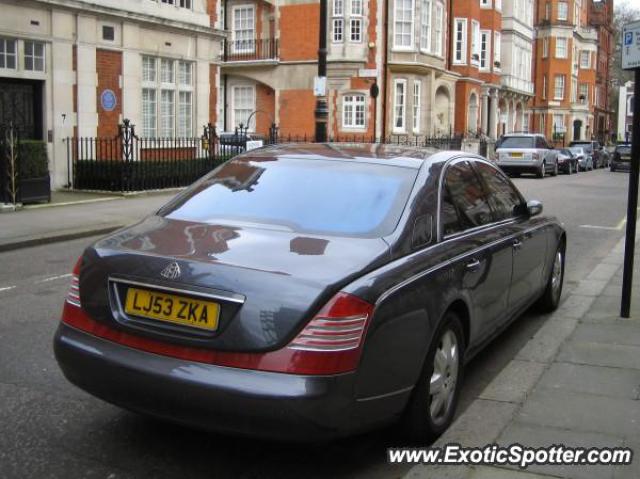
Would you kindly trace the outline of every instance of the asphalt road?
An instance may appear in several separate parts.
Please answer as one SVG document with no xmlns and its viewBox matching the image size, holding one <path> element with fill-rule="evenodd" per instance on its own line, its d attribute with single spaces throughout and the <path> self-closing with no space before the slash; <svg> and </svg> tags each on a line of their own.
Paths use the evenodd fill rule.
<svg viewBox="0 0 640 479">
<path fill-rule="evenodd" d="M 270 477 L 400 477 L 410 468 L 386 464 L 386 447 L 403 444 L 392 428 L 324 445 L 283 444 L 214 435 L 148 419 L 121 410 L 91 397 L 67 383 L 58 369 L 52 354 L 51 340 L 57 324 L 71 269 L 82 248 L 93 239 L 84 239 L 0 254 L 0 452 L 0 478 L 78 477 L 103 478 L 147 477 L 151 478 Z M 515 181 L 527 198 L 543 200 L 546 214 L 555 214 L 565 225 L 568 235 L 566 287 L 571 290 L 609 251 L 623 234 L 628 175 L 601 170 L 540 180 L 524 177 Z M 543 324 L 546 318 L 531 310 L 517 321 L 470 364 L 461 398 L 460 411 L 464 409 Z"/>
</svg>

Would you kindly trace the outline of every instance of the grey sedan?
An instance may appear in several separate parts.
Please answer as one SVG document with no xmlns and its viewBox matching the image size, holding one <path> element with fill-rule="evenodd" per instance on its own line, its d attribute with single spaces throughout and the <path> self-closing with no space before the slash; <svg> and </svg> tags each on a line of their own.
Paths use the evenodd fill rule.
<svg viewBox="0 0 640 479">
<path fill-rule="evenodd" d="M 70 382 L 100 398 L 136 412 L 215 431 L 272 438 L 312 440 L 347 435 L 399 421 L 409 436 L 431 441 L 448 427 L 454 416 L 465 364 L 504 328 L 535 302 L 546 312 L 558 307 L 563 283 L 566 233 L 554 218 L 541 216 L 542 204 L 526 200 L 502 172 L 482 158 L 458 152 L 425 153 L 375 145 L 316 145 L 267 147 L 245 153 L 214 170 L 153 215 L 88 247 L 78 260 L 54 342 L 57 361 Z"/>
</svg>

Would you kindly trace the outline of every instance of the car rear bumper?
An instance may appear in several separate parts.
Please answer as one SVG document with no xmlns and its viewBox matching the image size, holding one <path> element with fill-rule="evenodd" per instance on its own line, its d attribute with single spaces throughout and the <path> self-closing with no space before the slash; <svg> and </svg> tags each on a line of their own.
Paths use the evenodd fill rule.
<svg viewBox="0 0 640 479">
<path fill-rule="evenodd" d="M 614 169 L 620 171 L 630 171 L 631 166 L 631 162 L 622 162 L 612 161 L 609 168 Z"/>
<path fill-rule="evenodd" d="M 393 421 L 401 412 L 411 392 L 361 400 L 355 400 L 356 372 L 330 376 L 306 376 L 232 368 L 182 360 L 137 350 L 94 336 L 61 323 L 54 338 L 55 356 L 63 372 L 69 381 L 93 395 L 123 408 L 194 427 L 225 433 L 286 440 L 324 440 L 359 432 Z"/>
<path fill-rule="evenodd" d="M 542 163 L 540 160 L 535 160 L 517 159 L 511 160 L 507 159 L 499 160 L 495 163 L 504 170 L 513 171 L 538 171 Z"/>
</svg>

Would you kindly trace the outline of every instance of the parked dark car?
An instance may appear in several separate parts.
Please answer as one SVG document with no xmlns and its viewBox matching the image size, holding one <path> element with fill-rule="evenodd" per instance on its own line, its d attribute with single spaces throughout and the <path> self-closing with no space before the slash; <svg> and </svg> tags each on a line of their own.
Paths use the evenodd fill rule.
<svg viewBox="0 0 640 479">
<path fill-rule="evenodd" d="M 631 144 L 627 143 L 623 143 L 616 146 L 612 156 L 610 167 L 610 171 L 630 171 L 631 161 L 631 153 L 632 149 Z"/>
<path fill-rule="evenodd" d="M 584 171 L 589 171 L 594 169 L 593 164 L 593 159 L 592 155 L 588 153 L 583 146 L 572 146 L 567 149 L 576 157 L 578 163 L 577 168 L 577 172 Z"/>
<path fill-rule="evenodd" d="M 593 168 L 595 169 L 604 167 L 607 160 L 605 156 L 602 153 L 602 145 L 597 141 L 578 140 L 580 141 L 572 141 L 569 146 L 572 147 L 574 146 L 583 147 L 586 153 L 592 157 Z"/>
<path fill-rule="evenodd" d="M 558 149 L 558 164 L 559 170 L 570 175 L 579 171 L 578 157 L 569 149 Z"/>
<path fill-rule="evenodd" d="M 423 153 L 378 145 L 323 145 L 277 145 L 248 152 L 217 168 L 150 217 L 133 226 L 107 236 L 86 249 L 77 264 L 54 343 L 56 359 L 69 381 L 92 394 L 123 408 L 194 426 L 234 434 L 307 440 L 330 438 L 355 433 L 400 420 L 410 436 L 431 440 L 444 431 L 454 416 L 465 363 L 514 319 L 537 301 L 544 310 L 554 310 L 560 301 L 564 271 L 566 233 L 555 219 L 540 215 L 542 204 L 526 200 L 501 171 L 480 157 L 458 152 Z"/>
</svg>

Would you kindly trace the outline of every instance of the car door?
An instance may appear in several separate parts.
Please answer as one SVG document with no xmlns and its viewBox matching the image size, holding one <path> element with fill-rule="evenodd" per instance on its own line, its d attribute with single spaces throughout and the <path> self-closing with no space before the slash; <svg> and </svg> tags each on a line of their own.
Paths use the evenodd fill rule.
<svg viewBox="0 0 640 479">
<path fill-rule="evenodd" d="M 508 235 L 513 267 L 509 290 L 508 309 L 509 315 L 526 303 L 539 289 L 546 248 L 546 238 L 542 229 L 532 229 L 526 210 L 525 200 L 509 179 L 502 172 L 491 165 L 483 162 L 476 162 L 476 168 L 487 189 L 496 220 L 502 223 L 506 235 Z"/>
<path fill-rule="evenodd" d="M 474 329 L 479 340 L 493 331 L 498 323 L 507 313 L 509 288 L 512 272 L 512 245 L 505 236 L 504 231 L 495 225 L 494 215 L 484 188 L 470 161 L 460 160 L 448 165 L 444 178 L 440 212 L 441 232 L 445 241 L 463 241 L 472 243 L 472 248 L 455 262 L 454 270 L 467 297 L 471 300 L 472 316 L 475 322 Z"/>
</svg>

